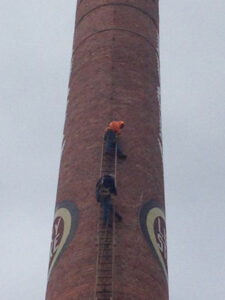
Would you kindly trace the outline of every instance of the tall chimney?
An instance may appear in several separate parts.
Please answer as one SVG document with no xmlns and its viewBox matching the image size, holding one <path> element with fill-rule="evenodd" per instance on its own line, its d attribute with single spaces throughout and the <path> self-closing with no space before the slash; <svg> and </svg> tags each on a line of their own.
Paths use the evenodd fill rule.
<svg viewBox="0 0 225 300">
<path fill-rule="evenodd" d="M 77 6 L 76 23 L 65 125 L 56 204 L 51 246 L 46 300 L 87 300 L 91 299 L 120 300 L 168 300 L 168 287 L 165 214 L 160 107 L 159 55 L 158 40 L 159 25 L 158 0 L 79 0 Z M 121 222 L 115 222 L 111 231 L 113 258 L 110 262 L 113 273 L 111 280 L 113 290 L 107 295 L 99 286 L 99 230 L 101 214 L 100 207 L 95 198 L 95 185 L 100 176 L 103 156 L 103 141 L 104 129 L 112 120 L 121 120 L 126 123 L 119 140 L 123 150 L 127 155 L 127 159 L 115 161 L 117 194 L 113 201 L 116 208 L 123 218 Z"/>
</svg>

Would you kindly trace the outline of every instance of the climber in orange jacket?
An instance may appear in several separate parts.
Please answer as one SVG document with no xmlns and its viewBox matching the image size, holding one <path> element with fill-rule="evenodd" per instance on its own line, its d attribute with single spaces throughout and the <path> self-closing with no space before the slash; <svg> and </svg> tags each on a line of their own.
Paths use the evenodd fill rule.
<svg viewBox="0 0 225 300">
<path fill-rule="evenodd" d="M 116 134 L 120 134 L 121 133 L 121 129 L 125 126 L 125 123 L 122 121 L 111 121 L 113 122 L 109 123 L 108 127 L 105 129 L 109 130 L 113 130 Z"/>
<path fill-rule="evenodd" d="M 123 153 L 121 148 L 119 144 L 118 145 L 118 141 L 117 137 L 121 134 L 121 130 L 125 125 L 126 124 L 122 121 L 112 121 L 105 130 L 104 140 L 106 141 L 106 146 L 105 153 L 108 154 L 113 154 L 115 150 L 115 146 L 117 145 L 117 154 L 118 158 L 125 159 L 126 159 L 127 156 Z"/>
</svg>

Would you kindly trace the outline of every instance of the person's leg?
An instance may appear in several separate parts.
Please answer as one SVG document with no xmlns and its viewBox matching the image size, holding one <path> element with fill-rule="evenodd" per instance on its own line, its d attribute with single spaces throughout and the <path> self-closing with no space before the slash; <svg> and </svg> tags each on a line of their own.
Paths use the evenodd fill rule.
<svg viewBox="0 0 225 300">
<path fill-rule="evenodd" d="M 117 148 L 117 154 L 120 155 L 118 154 L 123 154 L 120 144 L 117 142 L 116 146 Z"/>
<path fill-rule="evenodd" d="M 105 201 L 102 202 L 103 214 L 103 224 L 105 225 L 107 222 L 108 215 L 108 211 L 107 204 L 106 205 Z"/>
<path fill-rule="evenodd" d="M 124 159 L 128 156 L 126 155 L 122 152 L 122 151 L 121 147 L 117 141 L 116 148 L 117 146 L 117 156 L 120 158 L 124 158 Z"/>
<path fill-rule="evenodd" d="M 101 202 L 101 196 L 99 190 L 97 190 L 96 193 L 96 200 L 97 202 Z"/>
<path fill-rule="evenodd" d="M 113 213 L 115 213 L 115 215 L 118 221 L 121 221 L 122 219 L 122 218 L 118 212 L 115 210 L 114 212 L 114 208 L 112 204 L 110 204 L 110 211 L 113 216 Z"/>
<path fill-rule="evenodd" d="M 106 153 L 109 154 L 113 154 L 115 147 L 115 135 L 114 131 L 110 130 L 107 132 L 106 141 Z"/>
<path fill-rule="evenodd" d="M 115 147 L 115 143 L 111 142 L 113 141 L 108 138 L 106 141 L 106 151 L 104 151 L 108 154 L 113 154 Z"/>
<path fill-rule="evenodd" d="M 105 198 L 103 202 L 103 222 L 105 226 L 107 222 L 109 217 L 110 207 L 110 200 L 109 198 Z"/>
<path fill-rule="evenodd" d="M 115 215 L 118 221 L 121 221 L 122 219 L 121 215 L 116 211 L 115 210 Z"/>
</svg>

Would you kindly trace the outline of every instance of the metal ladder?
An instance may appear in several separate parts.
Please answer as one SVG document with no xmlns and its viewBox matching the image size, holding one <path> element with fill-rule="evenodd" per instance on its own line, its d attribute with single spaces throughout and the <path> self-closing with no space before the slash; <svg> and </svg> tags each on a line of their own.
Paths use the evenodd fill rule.
<svg viewBox="0 0 225 300">
<path fill-rule="evenodd" d="M 115 205 L 112 196 L 113 212 L 109 223 L 109 219 L 104 227 L 103 222 L 103 213 L 100 207 L 99 214 L 99 220 L 97 230 L 97 249 L 96 272 L 96 279 L 95 296 L 94 300 L 114 300 L 114 282 L 115 248 Z M 117 158 L 117 148 L 116 146 L 114 156 L 109 156 L 104 153 L 105 143 L 103 143 L 102 150 L 102 156 L 100 170 L 100 177 L 106 175 L 113 174 L 115 179 L 115 186 L 116 184 Z"/>
</svg>

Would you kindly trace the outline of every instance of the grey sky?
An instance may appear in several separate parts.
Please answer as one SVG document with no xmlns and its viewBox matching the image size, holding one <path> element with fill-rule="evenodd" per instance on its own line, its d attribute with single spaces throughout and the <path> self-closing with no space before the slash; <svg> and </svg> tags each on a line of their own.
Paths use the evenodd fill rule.
<svg viewBox="0 0 225 300">
<path fill-rule="evenodd" d="M 225 300 L 225 240 L 224 235 L 225 221 L 224 214 L 225 210 L 224 187 L 225 163 L 224 157 L 225 133 L 225 90 L 224 86 L 225 60 L 224 52 L 225 46 L 225 5 L 223 0 L 186 0 L 178 1 L 160 0 L 160 28 L 162 116 L 164 148 L 165 188 L 167 207 L 167 220 L 170 287 L 170 300 L 213 300 Z M 15 300 L 21 297 L 25 300 L 44 300 L 47 278 L 48 257 L 58 175 L 63 127 L 64 123 L 73 34 L 76 1 L 49 1 L 0 0 L 0 87 L 1 99 L 0 120 L 1 142 L 0 152 L 1 166 L 0 186 L 1 208 L 0 217 L 1 239 L 0 255 L 2 259 L 0 266 L 1 299 Z"/>
</svg>

